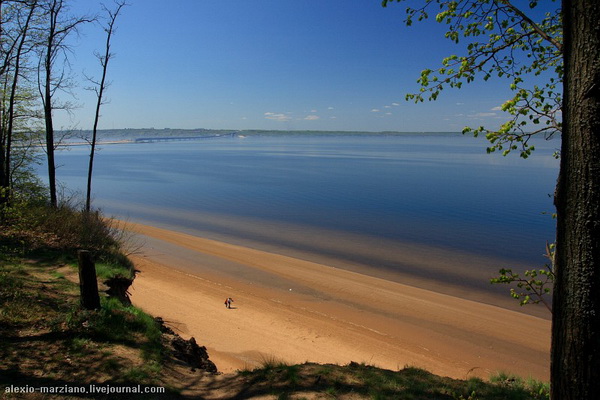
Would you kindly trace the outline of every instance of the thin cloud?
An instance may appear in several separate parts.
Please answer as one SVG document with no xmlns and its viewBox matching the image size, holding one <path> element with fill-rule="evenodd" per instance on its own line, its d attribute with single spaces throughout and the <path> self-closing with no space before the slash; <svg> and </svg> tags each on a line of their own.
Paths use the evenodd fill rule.
<svg viewBox="0 0 600 400">
<path fill-rule="evenodd" d="M 493 117 L 497 115 L 495 112 L 482 112 L 471 115 L 468 117 L 479 118 Z"/>
<path fill-rule="evenodd" d="M 320 119 L 320 117 L 316 115 L 309 115 L 305 117 L 304 120 L 316 120 Z"/>
<path fill-rule="evenodd" d="M 286 121 L 290 121 L 291 117 L 288 115 L 281 113 L 265 112 L 264 115 L 266 119 L 285 122 Z"/>
<path fill-rule="evenodd" d="M 392 103 L 392 106 L 400 106 L 400 104 L 396 102 Z"/>
<path fill-rule="evenodd" d="M 374 113 L 380 112 L 380 110 L 375 108 L 370 111 L 372 112 L 376 112 Z"/>
<path fill-rule="evenodd" d="M 502 109 L 502 107 L 501 106 L 497 106 L 493 108 L 492 107 L 491 111 L 501 111 Z"/>
</svg>

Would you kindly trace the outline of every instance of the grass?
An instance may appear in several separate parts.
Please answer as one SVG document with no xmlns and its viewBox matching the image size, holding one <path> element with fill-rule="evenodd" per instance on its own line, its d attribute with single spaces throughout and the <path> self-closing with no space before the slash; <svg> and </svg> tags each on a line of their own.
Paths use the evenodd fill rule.
<svg viewBox="0 0 600 400">
<path fill-rule="evenodd" d="M 101 310 L 95 311 L 84 311 L 79 308 L 78 285 L 65 279 L 56 269 L 63 267 L 33 262 L 17 262 L 5 259 L 0 261 L 0 360 L 0 393 L 4 393 L 3 386 L 25 384 L 42 386 L 54 384 L 58 386 L 68 384 L 78 385 L 82 382 L 125 384 L 153 384 L 159 381 L 164 351 L 159 327 L 152 317 L 135 308 L 123 306 L 120 302 L 103 298 Z"/>
<path fill-rule="evenodd" d="M 313 364 L 289 365 L 269 358 L 259 369 L 242 371 L 240 375 L 244 376 L 248 384 L 244 391 L 245 395 L 259 396 L 267 394 L 280 398 L 300 399 L 305 398 L 360 399 L 372 399 L 376 400 L 391 399 L 423 400 L 427 399 L 452 400 L 539 400 L 548 398 L 548 386 L 537 382 L 521 380 L 499 374 L 492 380 L 487 382 L 478 378 L 459 380 L 438 376 L 419 368 L 409 366 L 397 371 L 385 370 L 364 364 L 352 363 L 346 366 Z"/>
<path fill-rule="evenodd" d="M 523 391 L 526 391 L 531 394 L 532 398 L 539 399 L 549 399 L 550 387 L 548 382 L 541 382 L 531 378 L 527 379 L 524 379 L 518 376 L 502 371 L 500 371 L 490 377 L 490 381 L 498 386 L 505 388 L 509 393 L 513 393 L 515 397 L 511 398 L 520 399 L 517 394 Z"/>
<path fill-rule="evenodd" d="M 116 276 L 122 276 L 131 279 L 134 277 L 134 273 L 133 269 L 125 267 L 119 264 L 101 263 L 96 263 L 96 271 L 97 277 L 103 280 L 109 279 Z"/>
<path fill-rule="evenodd" d="M 73 309 L 66 317 L 66 322 L 71 331 L 83 338 L 90 338 L 98 341 L 136 346 L 141 349 L 143 358 L 147 363 L 161 363 L 164 348 L 161 342 L 161 333 L 159 327 L 154 318 L 139 309 L 132 306 L 125 306 L 116 299 L 101 298 L 101 310 L 85 310 L 78 308 Z"/>
</svg>

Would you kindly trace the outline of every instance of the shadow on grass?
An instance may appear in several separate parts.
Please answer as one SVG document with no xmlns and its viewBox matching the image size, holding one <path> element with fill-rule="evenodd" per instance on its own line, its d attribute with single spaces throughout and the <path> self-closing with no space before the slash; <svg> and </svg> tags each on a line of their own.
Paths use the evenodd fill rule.
<svg viewBox="0 0 600 400">
<path fill-rule="evenodd" d="M 455 400 L 469 399 L 516 400 L 542 399 L 546 397 L 536 397 L 525 387 L 508 387 L 473 378 L 465 381 L 437 376 L 419 368 L 408 367 L 398 371 L 391 371 L 353 362 L 346 366 L 313 364 L 309 363 L 298 365 L 272 364 L 256 370 L 240 372 L 236 377 L 225 380 L 214 379 L 206 384 L 208 390 L 226 392 L 229 399 L 246 399 L 264 396 L 274 396 L 279 399 L 295 398 L 324 398 L 355 399 L 359 398 L 374 399 Z"/>
</svg>

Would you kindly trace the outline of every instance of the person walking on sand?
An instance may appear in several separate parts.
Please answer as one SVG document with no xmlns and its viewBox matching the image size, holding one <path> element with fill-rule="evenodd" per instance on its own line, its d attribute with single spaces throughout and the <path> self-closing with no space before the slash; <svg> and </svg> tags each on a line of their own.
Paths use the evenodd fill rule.
<svg viewBox="0 0 600 400">
<path fill-rule="evenodd" d="M 230 297 L 228 297 L 225 301 L 225 307 L 229 309 L 231 308 L 231 304 L 234 300 Z"/>
</svg>

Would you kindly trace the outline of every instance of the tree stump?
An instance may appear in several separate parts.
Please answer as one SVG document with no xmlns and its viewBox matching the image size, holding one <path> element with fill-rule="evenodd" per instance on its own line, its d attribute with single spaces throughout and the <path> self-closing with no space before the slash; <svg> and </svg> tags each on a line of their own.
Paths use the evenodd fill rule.
<svg viewBox="0 0 600 400">
<path fill-rule="evenodd" d="M 95 266 L 94 262 L 92 260 L 91 253 L 87 250 L 79 250 L 78 253 L 79 278 L 80 282 L 80 302 L 82 307 L 89 310 L 100 309 L 100 302 Z"/>
<path fill-rule="evenodd" d="M 128 289 L 131 285 L 133 283 L 133 279 L 127 278 L 121 275 L 117 275 L 103 282 L 103 283 L 110 288 L 105 292 L 111 297 L 117 298 L 121 303 L 127 306 L 131 305 L 131 301 L 129 295 Z"/>
</svg>

